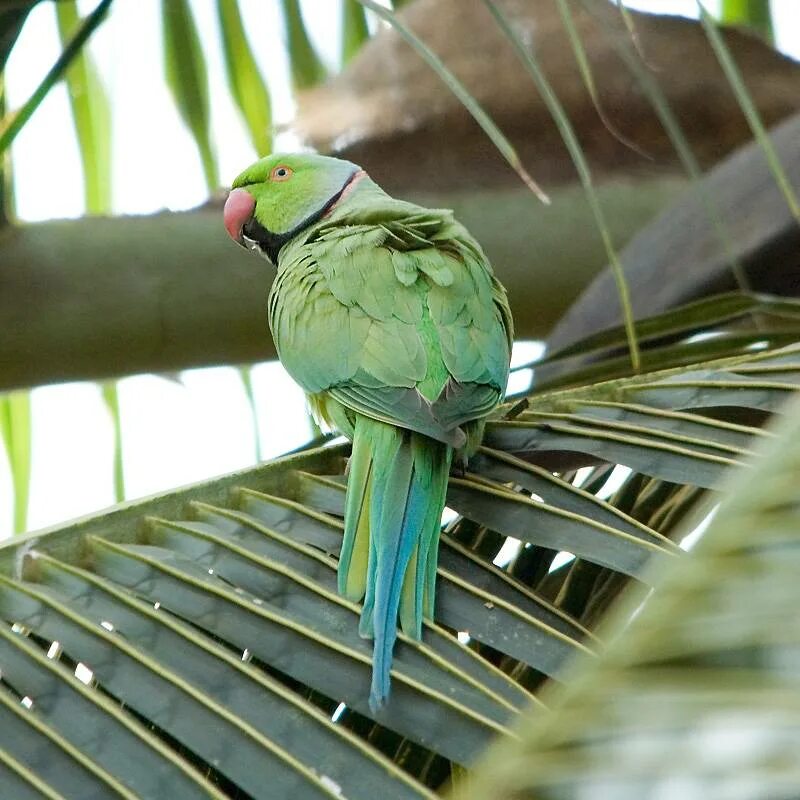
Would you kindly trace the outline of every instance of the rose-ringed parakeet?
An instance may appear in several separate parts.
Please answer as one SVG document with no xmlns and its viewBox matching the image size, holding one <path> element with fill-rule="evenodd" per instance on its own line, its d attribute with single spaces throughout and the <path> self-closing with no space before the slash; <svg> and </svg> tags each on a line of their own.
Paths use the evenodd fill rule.
<svg viewBox="0 0 800 800">
<path fill-rule="evenodd" d="M 451 461 L 468 457 L 479 444 L 485 418 L 502 398 L 508 375 L 513 326 L 505 292 L 478 244 L 448 210 L 432 210 L 388 196 L 358 166 L 343 160 L 311 154 L 276 154 L 258 161 L 236 178 L 224 209 L 224 223 L 232 239 L 266 257 L 278 269 L 269 297 L 269 322 L 281 362 L 307 394 L 313 413 L 352 440 L 345 506 L 345 531 L 338 569 L 338 589 L 348 600 L 364 601 L 359 630 L 363 637 L 375 638 L 370 706 L 376 711 L 388 698 L 392 655 L 398 622 L 409 636 L 421 639 L 423 617 L 432 618 L 440 528 Z"/>
</svg>

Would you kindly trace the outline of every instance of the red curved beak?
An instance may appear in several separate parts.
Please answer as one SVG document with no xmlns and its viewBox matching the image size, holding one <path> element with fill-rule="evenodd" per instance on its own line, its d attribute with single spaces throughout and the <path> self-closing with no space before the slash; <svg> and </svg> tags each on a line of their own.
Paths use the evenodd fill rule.
<svg viewBox="0 0 800 800">
<path fill-rule="evenodd" d="M 224 226 L 232 239 L 242 245 L 242 228 L 252 217 L 255 207 L 255 200 L 247 190 L 242 188 L 236 188 L 230 192 L 224 206 L 223 215 Z"/>
</svg>

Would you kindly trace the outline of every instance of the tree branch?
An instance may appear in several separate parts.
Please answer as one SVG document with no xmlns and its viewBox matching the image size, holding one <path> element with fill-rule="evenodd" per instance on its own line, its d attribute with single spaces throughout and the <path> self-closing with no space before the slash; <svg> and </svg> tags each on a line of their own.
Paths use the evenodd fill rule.
<svg viewBox="0 0 800 800">
<path fill-rule="evenodd" d="M 222 229 L 219 203 L 188 212 L 147 216 L 54 221 L 5 229 L 0 235 L 0 390 L 60 381 L 107 378 L 140 372 L 172 371 L 199 366 L 262 360 L 276 357 L 267 324 L 267 296 L 274 268 L 230 242 Z M 510 293 L 519 337 L 541 337 L 604 263 L 604 253 L 581 188 L 575 184 L 554 192 L 553 205 L 545 210 L 523 187 L 413 197 L 429 206 L 450 206 L 481 242 Z M 598 188 L 615 224 L 614 235 L 620 245 L 685 184 L 680 179 L 667 178 L 644 182 L 617 181 Z"/>
</svg>

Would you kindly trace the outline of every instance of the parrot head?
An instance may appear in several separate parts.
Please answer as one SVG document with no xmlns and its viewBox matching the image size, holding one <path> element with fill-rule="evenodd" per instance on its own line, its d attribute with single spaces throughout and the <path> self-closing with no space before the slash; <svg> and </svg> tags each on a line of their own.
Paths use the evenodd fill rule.
<svg viewBox="0 0 800 800">
<path fill-rule="evenodd" d="M 315 154 L 273 154 L 256 162 L 237 177 L 225 204 L 223 215 L 225 227 L 232 239 L 244 247 L 257 251 L 275 265 L 281 247 L 305 229 L 327 215 L 347 191 L 365 174 L 361 168 L 347 161 Z"/>
</svg>

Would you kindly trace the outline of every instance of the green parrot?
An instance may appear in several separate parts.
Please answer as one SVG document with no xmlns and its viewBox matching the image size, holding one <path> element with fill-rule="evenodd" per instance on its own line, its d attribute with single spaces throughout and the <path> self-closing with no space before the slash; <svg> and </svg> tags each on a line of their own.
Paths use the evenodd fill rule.
<svg viewBox="0 0 800 800">
<path fill-rule="evenodd" d="M 507 384 L 513 328 L 506 295 L 478 244 L 448 210 L 429 209 L 388 196 L 360 167 L 344 160 L 312 154 L 274 154 L 255 163 L 236 178 L 224 209 L 224 226 L 235 241 L 267 258 L 277 269 L 268 304 L 269 322 L 281 363 L 305 391 L 314 415 L 352 440 L 345 505 L 344 536 L 338 567 L 338 591 L 349 600 L 364 603 L 358 632 L 374 641 L 370 707 L 376 712 L 388 700 L 392 654 L 399 622 L 404 632 L 419 641 L 424 617 L 432 620 L 440 528 L 450 467 L 455 455 L 463 464 L 479 445 L 486 417 L 502 399 Z"/>
</svg>

